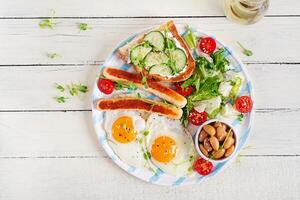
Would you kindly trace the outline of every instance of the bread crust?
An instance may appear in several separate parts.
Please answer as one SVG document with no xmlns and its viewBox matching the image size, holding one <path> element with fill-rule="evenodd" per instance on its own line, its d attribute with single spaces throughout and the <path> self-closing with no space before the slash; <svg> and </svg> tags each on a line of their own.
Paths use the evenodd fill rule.
<svg viewBox="0 0 300 200">
<path fill-rule="evenodd" d="M 165 116 L 172 119 L 180 119 L 182 115 L 182 109 L 163 103 L 154 101 L 149 99 L 130 97 L 121 97 L 123 98 L 118 97 L 120 98 L 102 99 L 98 100 L 97 105 L 97 109 L 100 110 L 106 110 L 104 111 L 113 110 L 137 110 L 154 113 Z"/>
<path fill-rule="evenodd" d="M 163 30 L 167 29 L 171 32 L 173 36 L 180 44 L 185 50 L 187 58 L 187 62 L 185 71 L 180 73 L 176 76 L 172 77 L 168 77 L 162 76 L 158 74 L 149 74 L 149 72 L 145 69 L 136 65 L 133 65 L 137 72 L 142 73 L 150 79 L 153 79 L 158 81 L 169 82 L 179 82 L 183 81 L 187 79 L 192 75 L 195 68 L 195 61 L 191 54 L 189 49 L 182 38 L 179 34 L 173 21 L 170 21 L 165 24 L 161 25 L 157 30 Z M 133 40 L 119 49 L 118 52 L 118 56 L 127 63 L 129 59 L 129 53 L 130 48 L 134 46 L 143 42 L 143 39 L 146 33 L 142 33 Z"/>
<path fill-rule="evenodd" d="M 119 69 L 107 67 L 103 69 L 103 75 L 107 78 L 114 81 L 122 81 L 125 83 L 133 82 L 137 87 L 154 94 L 159 97 L 181 108 L 182 108 L 186 105 L 187 101 L 185 97 L 179 94 L 173 90 L 162 84 L 153 80 L 148 80 L 147 83 L 147 88 L 142 82 L 142 77 L 140 74 L 136 73 L 132 73 L 122 70 Z"/>
</svg>

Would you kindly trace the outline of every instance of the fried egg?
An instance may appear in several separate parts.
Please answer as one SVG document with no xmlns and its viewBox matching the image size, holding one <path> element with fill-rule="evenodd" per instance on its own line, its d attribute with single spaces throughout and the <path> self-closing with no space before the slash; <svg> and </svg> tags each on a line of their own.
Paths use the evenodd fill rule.
<svg viewBox="0 0 300 200">
<path fill-rule="evenodd" d="M 151 114 L 148 119 L 146 125 L 146 129 L 149 133 L 146 137 L 146 147 L 151 156 L 151 162 L 159 168 L 166 173 L 177 176 L 185 176 L 191 172 L 191 167 L 194 159 L 196 155 L 196 151 L 194 147 L 193 141 L 191 137 L 185 130 L 182 126 L 179 120 L 172 120 L 167 118 L 163 116 L 159 116 L 155 114 Z"/>
<path fill-rule="evenodd" d="M 107 137 L 109 144 L 115 153 L 121 160 L 130 165 L 136 167 L 144 167 L 145 161 L 142 150 L 141 146 L 138 141 L 138 138 L 140 138 L 141 133 L 145 128 L 145 120 L 141 117 L 139 113 L 134 111 L 107 111 L 105 114 L 104 128 L 107 134 Z"/>
</svg>

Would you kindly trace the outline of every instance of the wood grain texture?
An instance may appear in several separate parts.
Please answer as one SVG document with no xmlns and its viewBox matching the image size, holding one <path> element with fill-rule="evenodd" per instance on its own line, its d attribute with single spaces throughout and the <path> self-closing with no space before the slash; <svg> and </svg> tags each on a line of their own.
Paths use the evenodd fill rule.
<svg viewBox="0 0 300 200">
<path fill-rule="evenodd" d="M 93 128 L 91 112 L 43 112 L 33 113 L 29 112 L 17 113 L 0 113 L 0 159 L 8 158 L 37 157 L 85 157 L 107 157 L 100 146 Z M 261 156 L 280 155 L 287 155 L 291 156 L 300 155 L 300 148 L 299 143 L 300 133 L 298 126 L 295 122 L 300 120 L 299 111 L 289 112 L 270 112 L 257 112 L 253 126 L 250 139 L 246 146 L 249 146 L 242 153 L 242 155 L 257 155 Z M 273 126 L 280 121 L 280 126 L 275 128 Z"/>
<path fill-rule="evenodd" d="M 0 93 L 5 94 L 0 97 L 0 110 L 54 110 L 91 110 L 91 93 L 94 83 L 99 72 L 97 65 L 87 65 L 85 66 L 47 66 L 42 67 L 34 66 L 18 67 L 14 66 L 0 67 L 0 77 L 1 81 L 0 88 Z M 271 64 L 266 65 L 262 64 L 250 64 L 246 66 L 252 79 L 255 94 L 256 105 L 257 109 L 264 110 L 273 109 L 283 109 L 282 112 L 289 109 L 296 110 L 300 108 L 300 102 L 298 98 L 300 94 L 297 83 L 299 82 L 300 66 L 288 64 L 283 65 Z M 52 97 L 63 95 L 71 95 L 61 93 L 54 87 L 54 83 L 68 84 L 72 82 L 81 82 L 87 84 L 90 90 L 87 94 L 81 95 L 82 98 L 73 97 L 63 104 L 57 103 Z"/>
<path fill-rule="evenodd" d="M 0 50 L 0 65 L 21 65 L 44 64 L 100 64 L 108 55 L 118 43 L 140 30 L 154 26 L 166 21 L 168 19 L 158 18 L 153 19 L 146 18 L 144 19 L 56 19 L 57 25 L 54 30 L 46 29 L 40 29 L 38 26 L 40 19 L 28 19 L 18 20 L 14 19 L 0 20 L 0 42 L 3 46 Z M 243 26 L 232 23 L 223 18 L 213 18 L 197 19 L 193 18 L 185 19 L 174 19 L 180 28 L 186 23 L 199 30 L 214 35 L 226 45 L 246 63 L 300 63 L 300 58 L 298 52 L 300 52 L 300 43 L 298 35 L 300 34 L 300 17 L 291 17 L 279 18 L 276 17 L 272 18 L 266 18 L 259 23 L 252 26 Z M 244 56 L 236 41 L 242 42 L 245 46 L 253 51 L 254 55 L 250 57 Z M 79 22 L 87 22 L 93 29 L 79 32 L 78 25 Z M 60 54 L 61 58 L 51 59 L 45 54 L 54 52 Z"/>
<path fill-rule="evenodd" d="M 62 17 L 80 17 L 84 16 L 89 17 L 123 17 L 146 16 L 223 16 L 222 5 L 222 0 L 200 0 L 178 1 L 166 0 L 162 1 L 158 0 L 146 1 L 141 2 L 137 0 L 117 1 L 119 0 L 84 0 L 86 1 L 78 0 L 54 0 L 48 1 L 26 0 L 26 4 L 23 0 L 10 0 L 1 5 L 0 10 L 0 17 L 32 17 L 49 16 L 50 12 L 49 10 L 52 9 L 56 10 L 56 15 Z M 270 4 L 270 8 L 267 15 L 299 15 L 300 13 L 299 9 L 300 3 L 296 0 L 272 0 Z"/>
<path fill-rule="evenodd" d="M 112 199 L 116 200 L 131 199 L 138 199 L 151 200 L 155 199 L 162 200 L 172 199 L 173 200 L 191 200 L 196 198 L 200 200 L 209 199 L 213 200 L 226 199 L 261 199 L 284 200 L 295 200 L 299 199 L 300 195 L 299 191 L 300 179 L 294 177 L 299 177 L 300 173 L 299 167 L 300 163 L 300 157 L 242 157 L 239 163 L 233 163 L 229 168 L 224 170 L 221 174 L 208 180 L 202 184 L 175 188 L 165 187 L 148 184 L 130 176 L 120 169 L 109 160 L 105 158 L 69 159 L 0 159 L 0 198 L 6 200 L 25 199 L 38 200 L 69 199 L 78 200 Z"/>
</svg>

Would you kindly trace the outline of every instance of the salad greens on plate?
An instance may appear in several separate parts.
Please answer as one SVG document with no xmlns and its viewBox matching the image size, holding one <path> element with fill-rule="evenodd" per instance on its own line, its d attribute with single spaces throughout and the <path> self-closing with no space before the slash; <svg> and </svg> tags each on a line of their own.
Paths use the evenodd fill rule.
<svg viewBox="0 0 300 200">
<path fill-rule="evenodd" d="M 200 113 L 205 111 L 209 119 L 210 118 L 214 118 L 218 115 L 224 115 L 224 117 L 234 117 L 242 119 L 241 113 L 234 109 L 232 105 L 236 98 L 239 92 L 244 79 L 242 75 L 231 70 L 231 66 L 229 61 L 226 57 L 224 48 L 220 48 L 208 54 L 200 54 L 195 58 L 196 62 L 196 68 L 192 76 L 181 84 L 181 88 L 193 87 L 194 89 L 192 93 L 187 98 L 187 105 L 184 107 L 183 112 L 182 122 L 184 126 L 188 125 L 188 120 L 191 110 L 194 109 Z M 195 43 L 193 42 L 195 38 L 189 28 L 187 35 L 184 37 L 191 48 L 195 48 Z M 205 49 L 209 52 L 211 50 Z"/>
</svg>

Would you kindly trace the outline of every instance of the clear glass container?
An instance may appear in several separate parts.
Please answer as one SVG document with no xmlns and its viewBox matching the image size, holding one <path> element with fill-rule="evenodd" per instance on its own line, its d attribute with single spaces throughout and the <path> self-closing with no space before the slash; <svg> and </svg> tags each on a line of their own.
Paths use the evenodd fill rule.
<svg viewBox="0 0 300 200">
<path fill-rule="evenodd" d="M 223 0 L 223 6 L 226 17 L 230 20 L 240 24 L 253 24 L 260 20 L 265 14 L 269 6 L 269 0 Z"/>
</svg>

